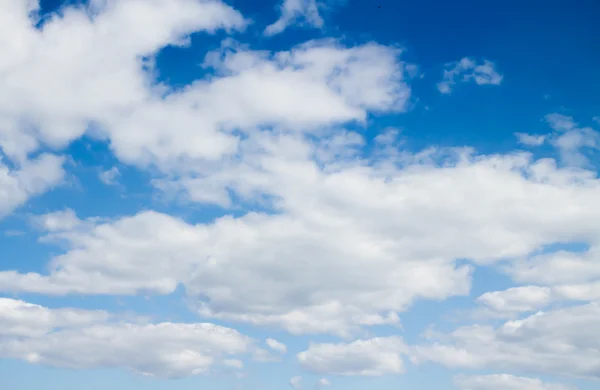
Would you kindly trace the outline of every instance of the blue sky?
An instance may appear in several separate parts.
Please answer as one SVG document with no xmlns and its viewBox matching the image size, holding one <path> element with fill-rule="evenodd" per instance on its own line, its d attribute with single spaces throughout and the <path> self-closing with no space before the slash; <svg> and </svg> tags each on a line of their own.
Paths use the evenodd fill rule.
<svg viewBox="0 0 600 390">
<path fill-rule="evenodd" d="M 593 1 L 505 1 L 498 5 L 484 2 L 307 0 L 259 1 L 178 0 L 0 1 L 0 283 L 0 387 L 12 389 L 196 389 L 322 389 L 591 390 L 600 381 L 600 263 L 598 151 L 600 147 L 599 5 Z"/>
</svg>

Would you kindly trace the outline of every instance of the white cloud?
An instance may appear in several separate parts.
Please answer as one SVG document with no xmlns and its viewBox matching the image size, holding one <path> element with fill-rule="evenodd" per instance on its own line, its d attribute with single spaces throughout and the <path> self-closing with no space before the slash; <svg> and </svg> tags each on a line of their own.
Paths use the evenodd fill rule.
<svg viewBox="0 0 600 390">
<path fill-rule="evenodd" d="M 287 347 L 286 345 L 271 338 L 267 338 L 269 339 L 266 339 L 266 344 L 274 351 L 279 353 L 284 354 L 287 352 Z"/>
<path fill-rule="evenodd" d="M 63 328 L 78 327 L 106 321 L 109 317 L 109 313 L 102 311 L 91 311 L 75 309 L 52 309 L 18 300 L 6 298 L 0 298 L 0 340 L 5 337 L 9 336 L 14 337 L 39 337 L 47 334 L 55 328 Z"/>
<path fill-rule="evenodd" d="M 43 193 L 60 183 L 64 177 L 64 172 L 62 166 L 63 162 L 63 158 L 48 154 L 44 154 L 33 160 L 27 160 L 19 164 L 15 168 L 11 168 L 0 161 L 0 218 L 4 217 L 17 208 L 25 204 L 30 198 Z"/>
<path fill-rule="evenodd" d="M 600 264 L 598 261 L 600 248 L 594 239 L 593 244 L 589 249 L 569 251 L 565 250 L 559 250 L 552 252 L 543 254 L 535 255 L 525 259 L 519 259 L 506 268 L 506 272 L 516 281 L 522 283 L 533 283 L 547 285 L 576 284 L 587 283 L 596 280 L 600 280 Z"/>
<path fill-rule="evenodd" d="M 466 57 L 458 61 L 447 64 L 444 71 L 443 78 L 437 85 L 439 91 L 443 94 L 450 94 L 456 84 L 462 82 L 474 82 L 478 85 L 500 85 L 504 77 L 497 72 L 495 63 L 484 59 L 483 62 L 478 63 L 472 58 Z"/>
<path fill-rule="evenodd" d="M 553 288 L 553 293 L 562 299 L 568 300 L 579 301 L 600 301 L 600 280 L 596 280 L 596 281 L 588 283 L 574 284 L 568 284 L 557 286 Z"/>
<path fill-rule="evenodd" d="M 224 156 L 236 154 L 239 140 L 231 130 L 253 131 L 259 126 L 280 126 L 305 130 L 353 120 L 365 120 L 367 110 L 403 109 L 411 91 L 403 80 L 403 64 L 398 61 L 399 50 L 373 44 L 347 48 L 334 41 L 311 42 L 280 53 L 268 53 L 229 49 L 208 57 L 224 73 L 209 80 L 198 81 L 179 93 L 153 83 L 151 62 L 143 63 L 139 58 L 150 57 L 169 44 L 181 44 L 190 33 L 197 31 L 212 32 L 219 28 L 242 29 L 247 23 L 238 12 L 218 1 L 160 0 L 151 2 L 114 0 L 97 7 L 91 20 L 83 8 L 65 7 L 63 18 L 54 17 L 45 22 L 42 33 L 33 27 L 24 6 L 10 6 L 2 15 L 10 15 L 10 37 L 21 36 L 18 48 L 12 39 L 0 42 L 4 55 L 0 67 L 4 82 L 0 87 L 0 147 L 13 159 L 22 160 L 42 143 L 54 147 L 63 146 L 83 134 L 90 123 L 94 124 L 91 135 L 108 140 L 115 153 L 123 162 L 141 165 L 155 164 L 169 173 L 175 164 L 180 169 L 194 163 L 195 170 L 202 164 L 213 164 Z"/>
<path fill-rule="evenodd" d="M 324 22 L 319 12 L 319 7 L 322 5 L 316 1 L 318 0 L 282 0 L 282 1 L 279 7 L 280 15 L 279 19 L 272 24 L 266 27 L 264 34 L 268 36 L 272 36 L 281 33 L 290 26 L 298 23 L 316 28 L 320 28 L 323 26 Z"/>
<path fill-rule="evenodd" d="M 96 3 L 92 13 L 81 7 L 63 6 L 61 18 L 55 15 L 44 22 L 42 28 L 38 30 L 28 15 L 31 4 L 37 6 L 37 1 L 3 1 L 0 5 L 0 50 L 3 54 L 0 64 L 0 148 L 13 159 L 22 161 L 42 143 L 52 147 L 62 147 L 83 134 L 91 121 L 105 127 L 120 121 L 120 117 L 149 104 L 156 99 L 157 89 L 151 86 L 152 80 L 140 58 L 152 56 L 164 46 L 184 43 L 186 36 L 195 31 L 214 31 L 218 29 L 241 29 L 247 24 L 238 12 L 218 1 L 172 0 L 140 1 L 110 0 Z"/>
<path fill-rule="evenodd" d="M 555 132 L 545 137 L 551 142 L 549 143 L 558 149 L 562 162 L 568 165 L 579 167 L 585 167 L 590 166 L 589 159 L 583 152 L 587 149 L 594 149 L 596 150 L 600 148 L 600 133 L 589 127 L 582 127 L 575 121 L 573 117 L 557 113 L 553 113 L 545 116 L 544 120 Z"/>
<path fill-rule="evenodd" d="M 442 158 L 441 166 L 434 152 L 405 163 L 403 168 L 387 165 L 367 167 L 359 158 L 318 166 L 310 157 L 316 147 L 297 136 L 275 136 L 250 139 L 261 153 L 247 152 L 244 164 L 226 167 L 206 180 L 214 180 L 250 200 L 267 194 L 278 214 L 251 213 L 237 218 L 225 217 L 208 224 L 191 225 L 173 217 L 150 211 L 108 222 L 87 221 L 86 227 L 50 235 L 67 243 L 65 253 L 54 258 L 48 275 L 0 272 L 0 285 L 4 291 L 26 291 L 54 294 L 114 294 L 171 293 L 181 283 L 201 314 L 218 319 L 281 327 L 293 333 L 332 333 L 347 336 L 369 325 L 399 323 L 397 313 L 406 310 L 415 299 L 441 299 L 469 292 L 471 267 L 456 265 L 456 259 L 468 259 L 481 264 L 515 258 L 513 276 L 524 281 L 532 271 L 528 265 L 537 258 L 529 255 L 543 246 L 558 242 L 595 242 L 600 209 L 596 207 L 600 189 L 597 179 L 588 172 L 556 167 L 551 160 L 533 160 L 526 154 L 478 156 L 459 151 Z M 585 271 L 590 280 L 564 278 L 577 269 L 542 274 L 543 278 L 560 277 L 562 285 L 594 281 L 593 274 Z"/>
<path fill-rule="evenodd" d="M 302 377 L 300 376 L 295 376 L 290 379 L 290 384 L 294 389 L 298 390 L 302 388 Z"/>
<path fill-rule="evenodd" d="M 529 286 L 511 288 L 503 291 L 487 292 L 476 299 L 477 302 L 488 307 L 489 309 L 498 314 L 511 316 L 518 313 L 535 311 L 548 305 L 551 301 L 552 297 L 552 293 L 551 289 L 547 287 Z"/>
<path fill-rule="evenodd" d="M 379 376 L 387 374 L 401 374 L 405 370 L 401 355 L 407 352 L 407 348 L 400 337 L 382 337 L 365 340 L 357 340 L 350 343 L 328 344 L 311 344 L 308 350 L 297 355 L 299 361 L 303 368 L 315 373 L 322 373 L 330 375 L 357 376 Z"/>
<path fill-rule="evenodd" d="M 553 129 L 557 131 L 562 132 L 571 130 L 575 129 L 578 125 L 578 123 L 574 121 L 573 117 L 557 113 L 550 113 L 552 114 L 547 114 L 544 118 L 546 122 Z"/>
<path fill-rule="evenodd" d="M 248 354 L 255 348 L 253 340 L 231 329 L 207 323 L 191 324 L 173 323 L 143 324 L 119 322 L 107 323 L 110 318 L 107 312 L 70 309 L 52 309 L 12 299 L 0 298 L 0 358 L 20 359 L 30 363 L 74 369 L 125 368 L 141 374 L 163 377 L 177 377 L 211 373 L 221 366 L 240 369 L 244 362 L 230 357 Z"/>
<path fill-rule="evenodd" d="M 331 386 L 331 382 L 327 379 L 325 378 L 321 378 L 317 383 L 317 387 L 321 389 L 325 387 L 327 387 Z"/>
<path fill-rule="evenodd" d="M 116 183 L 116 179 L 120 176 L 120 172 L 118 168 L 117 167 L 113 167 L 107 170 L 99 172 L 99 178 L 104 184 L 109 185 L 115 185 Z"/>
<path fill-rule="evenodd" d="M 561 384 L 549 383 L 545 383 L 538 379 L 521 377 L 505 374 L 493 374 L 495 375 L 469 376 L 459 375 L 454 378 L 455 384 L 462 390 L 576 390 L 575 387 Z"/>
<path fill-rule="evenodd" d="M 497 328 L 479 325 L 460 327 L 451 333 L 439 336 L 435 342 L 414 347 L 413 362 L 432 361 L 456 368 L 511 370 L 528 373 L 558 375 L 594 378 L 600 378 L 600 340 L 597 336 L 597 330 L 600 325 L 600 307 L 598 302 L 584 305 L 537 313 L 521 320 L 509 321 Z"/>
<path fill-rule="evenodd" d="M 514 133 L 517 138 L 519 143 L 529 146 L 539 146 L 543 144 L 546 140 L 546 136 L 544 135 L 535 135 L 524 133 Z"/>
<path fill-rule="evenodd" d="M 34 222 L 43 230 L 49 232 L 59 232 L 70 231 L 75 229 L 84 222 L 80 220 L 72 209 L 66 209 L 61 211 L 57 211 L 42 215 L 34 218 Z"/>
<path fill-rule="evenodd" d="M 231 359 L 221 359 L 227 356 L 247 353 L 251 341 L 234 330 L 210 324 L 189 324 L 161 323 L 148 325 L 125 324 L 121 325 L 97 325 L 81 329 L 56 331 L 43 337 L 24 339 L 15 339 L 0 343 L 0 356 L 25 360 L 32 363 L 75 369 L 112 368 L 126 368 L 141 374 L 163 377 L 178 377 L 209 373 L 212 368 L 221 364 L 231 368 Z"/>
</svg>

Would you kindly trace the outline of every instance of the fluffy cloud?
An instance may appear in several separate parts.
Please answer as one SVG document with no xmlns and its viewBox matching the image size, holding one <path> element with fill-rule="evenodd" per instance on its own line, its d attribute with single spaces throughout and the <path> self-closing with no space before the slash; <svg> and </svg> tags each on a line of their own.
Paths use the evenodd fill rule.
<svg viewBox="0 0 600 390">
<path fill-rule="evenodd" d="M 218 1 L 172 0 L 143 1 L 137 0 L 108 0 L 94 3 L 93 9 L 78 7 L 63 7 L 61 16 L 55 15 L 44 21 L 40 29 L 36 29 L 30 15 L 31 8 L 37 9 L 38 1 L 0 1 L 0 49 L 3 53 L 0 69 L 0 146 L 4 153 L 17 160 L 22 160 L 42 143 L 52 147 L 60 147 L 81 136 L 87 129 L 90 122 L 111 128 L 122 121 L 121 117 L 148 105 L 157 100 L 157 91 L 151 86 L 152 80 L 146 64 L 140 59 L 152 57 L 160 48 L 170 44 L 183 44 L 186 36 L 195 31 L 214 31 L 219 28 L 242 29 L 246 22 L 238 12 Z"/>
<path fill-rule="evenodd" d="M 0 157 L 0 218 L 4 217 L 27 202 L 30 198 L 45 192 L 61 182 L 64 176 L 63 166 L 63 158 L 48 154 L 43 154 L 35 159 L 24 161 L 13 168 L 3 164 Z"/>
<path fill-rule="evenodd" d="M 597 330 L 600 325 L 600 305 L 596 303 L 537 313 L 521 320 L 508 321 L 497 328 L 479 325 L 460 327 L 451 333 L 435 337 L 437 341 L 415 347 L 413 361 L 434 361 L 450 367 L 458 367 L 475 369 L 488 368 L 503 370 L 517 370 L 524 372 L 595 378 L 600 378 L 600 344 L 597 335 Z"/>
<path fill-rule="evenodd" d="M 480 296 L 476 301 L 490 309 L 494 313 L 511 316 L 518 313 L 534 311 L 544 307 L 549 304 L 552 298 L 552 293 L 551 289 L 547 287 L 529 286 L 511 288 L 503 291 L 498 291 L 488 292 Z"/>
<path fill-rule="evenodd" d="M 279 353 L 284 354 L 287 352 L 287 346 L 284 344 L 273 339 L 269 338 L 266 341 L 267 345 L 274 351 Z"/>
<path fill-rule="evenodd" d="M 558 113 L 553 113 L 545 116 L 544 120 L 555 132 L 545 137 L 549 140 L 550 144 L 557 148 L 564 163 L 573 166 L 589 166 L 589 160 L 585 153 L 586 149 L 596 149 L 600 148 L 600 133 L 589 127 L 583 127 L 570 116 L 566 116 Z"/>
<path fill-rule="evenodd" d="M 450 94 L 454 86 L 460 82 L 474 82 L 478 85 L 500 85 L 503 79 L 503 75 L 499 74 L 496 69 L 496 65 L 492 62 L 487 60 L 477 63 L 475 59 L 466 57 L 458 61 L 447 64 L 443 75 L 443 79 L 437 85 L 439 91 L 443 94 Z"/>
<path fill-rule="evenodd" d="M 246 354 L 254 349 L 253 340 L 231 329 L 207 323 L 193 324 L 171 323 L 150 324 L 108 323 L 109 316 L 106 312 L 69 309 L 51 309 L 21 301 L 2 298 L 0 302 L 0 357 L 25 360 L 30 363 L 77 369 L 106 368 L 126 368 L 141 374 L 164 377 L 176 377 L 211 373 L 220 367 L 242 368 L 243 362 L 228 357 Z"/>
<path fill-rule="evenodd" d="M 57 239 L 66 244 L 67 251 L 53 259 L 49 275 L 0 272 L 0 288 L 5 291 L 25 291 L 55 294 L 138 294 L 148 292 L 169 294 L 182 284 L 202 315 L 221 319 L 282 327 L 293 333 L 334 333 L 347 336 L 364 326 L 399 322 L 396 313 L 407 309 L 415 299 L 441 299 L 469 292 L 471 267 L 456 265 L 456 259 L 468 259 L 480 265 L 515 258 L 512 273 L 531 274 L 530 262 L 535 262 L 537 249 L 556 242 L 596 242 L 600 210 L 595 206 L 600 190 L 597 179 L 589 172 L 556 167 L 551 160 L 532 160 L 528 154 L 477 156 L 465 151 L 428 152 L 416 155 L 402 154 L 394 163 L 367 165 L 367 161 L 354 158 L 319 165 L 312 157 L 319 147 L 297 136 L 273 135 L 247 141 L 258 142 L 259 153 L 249 153 L 244 163 L 226 167 L 206 180 L 215 180 L 214 187 L 228 188 L 251 200 L 261 195 L 276 213 L 250 213 L 240 217 L 224 217 L 208 224 L 192 225 L 158 212 L 144 212 L 109 222 L 89 221 L 74 229 L 52 233 L 46 239 Z M 586 280 L 564 280 L 576 267 L 567 272 L 543 272 L 542 277 L 563 277 L 563 284 L 582 283 Z M 546 267 L 553 262 L 544 261 L 539 267 Z"/>
<path fill-rule="evenodd" d="M 332 375 L 355 376 L 379 376 L 387 374 L 399 374 L 404 372 L 404 365 L 401 355 L 407 352 L 407 348 L 400 337 L 383 337 L 364 340 L 357 340 L 351 343 L 327 344 L 311 344 L 308 350 L 297 354 L 298 360 L 303 367 L 312 372 Z"/>
<path fill-rule="evenodd" d="M 316 28 L 319 28 L 323 26 L 324 22 L 319 12 L 319 8 L 320 4 L 315 0 L 283 0 L 279 7 L 280 11 L 280 16 L 278 20 L 265 28 L 264 34 L 270 36 L 278 34 L 282 32 L 291 25 L 299 22 Z"/>
<path fill-rule="evenodd" d="M 462 375 L 454 378 L 455 384 L 462 390 L 576 390 L 575 387 L 559 384 L 549 383 L 545 383 L 538 379 L 527 378 L 504 374 L 495 374 L 497 375 L 473 376 L 466 376 Z"/>
<path fill-rule="evenodd" d="M 187 35 L 197 31 L 213 32 L 217 29 L 243 29 L 247 23 L 238 12 L 218 1 L 176 0 L 141 1 L 137 0 L 110 0 L 89 8 L 64 7 L 62 17 L 54 16 L 43 22 L 40 30 L 33 27 L 24 2 L 2 2 L 2 25 L 9 30 L 1 35 L 12 38 L 0 41 L 0 48 L 5 54 L 0 65 L 0 91 L 0 147 L 11 159 L 22 161 L 42 144 L 54 147 L 62 147 L 85 133 L 108 141 L 116 155 L 125 162 L 140 165 L 155 164 L 168 173 L 176 166 L 181 169 L 193 160 L 195 169 L 236 154 L 239 140 L 233 130 L 250 131 L 258 126 L 280 126 L 304 130 L 354 120 L 364 121 L 367 110 L 403 109 L 411 91 L 404 81 L 403 64 L 398 61 L 399 50 L 374 44 L 347 48 L 334 41 L 311 42 L 280 53 L 255 52 L 232 45 L 208 56 L 206 66 L 216 67 L 221 74 L 209 80 L 200 80 L 181 91 L 170 91 L 167 87 L 154 83 L 151 58 L 164 46 L 185 44 Z"/>
<path fill-rule="evenodd" d="M 106 321 L 109 317 L 109 314 L 103 311 L 92 311 L 73 309 L 52 309 L 18 300 L 6 298 L 0 298 L 0 339 L 7 336 L 18 337 L 37 337 L 45 335 L 55 328 L 63 328 L 78 327 Z"/>
</svg>

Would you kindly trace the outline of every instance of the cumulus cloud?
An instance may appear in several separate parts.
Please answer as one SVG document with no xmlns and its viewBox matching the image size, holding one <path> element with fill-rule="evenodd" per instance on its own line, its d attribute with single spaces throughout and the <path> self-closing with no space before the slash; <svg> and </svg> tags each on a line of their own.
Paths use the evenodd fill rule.
<svg viewBox="0 0 600 390">
<path fill-rule="evenodd" d="M 461 327 L 450 333 L 437 336 L 430 343 L 416 346 L 414 350 L 413 362 L 432 361 L 454 368 L 513 370 L 530 373 L 595 378 L 600 378 L 600 348 L 599 339 L 595 336 L 600 325 L 600 307 L 597 302 L 584 305 L 570 307 L 537 313 L 523 319 L 509 321 L 496 328 L 491 326 L 477 325 Z"/>
<path fill-rule="evenodd" d="M 492 375 L 472 376 L 459 375 L 454 378 L 454 383 L 462 390 L 576 390 L 575 387 L 561 384 L 551 383 L 545 383 L 538 379 L 521 377 L 505 374 L 496 374 Z"/>
<path fill-rule="evenodd" d="M 479 63 L 473 58 L 466 57 L 458 61 L 447 64 L 444 71 L 443 78 L 437 85 L 439 91 L 443 94 L 450 94 L 457 83 L 470 82 L 474 82 L 478 85 L 500 85 L 504 76 L 497 72 L 495 63 L 491 61 L 485 60 Z"/>
<path fill-rule="evenodd" d="M 280 18 L 275 22 L 265 28 L 264 35 L 271 36 L 281 33 L 291 25 L 299 23 L 302 25 L 307 25 L 316 28 L 320 28 L 323 26 L 324 22 L 319 12 L 319 7 L 322 5 L 316 0 L 283 0 L 279 6 Z"/>
<path fill-rule="evenodd" d="M 238 12 L 218 1 L 172 0 L 138 1 L 109 0 L 95 3 L 93 11 L 82 7 L 62 7 L 61 16 L 54 15 L 43 21 L 41 29 L 36 29 L 29 13 L 32 5 L 37 8 L 38 1 L 3 1 L 0 5 L 0 50 L 4 53 L 0 62 L 0 112 L 0 146 L 5 154 L 20 161 L 42 144 L 52 147 L 61 147 L 85 133 L 89 123 L 94 123 L 110 134 L 115 128 L 134 112 L 155 102 L 157 95 L 147 68 L 150 64 L 144 63 L 140 58 L 150 58 L 163 47 L 172 44 L 183 44 L 189 34 L 198 31 L 213 32 L 218 29 L 241 29 L 247 23 Z M 137 135 L 121 135 L 130 141 Z"/>
<path fill-rule="evenodd" d="M 0 218 L 4 217 L 9 214 L 17 208 L 25 204 L 30 198 L 43 193 L 57 185 L 64 179 L 63 162 L 63 158 L 49 154 L 44 154 L 34 159 L 24 161 L 16 167 L 10 167 L 2 162 L 0 157 Z"/>
<path fill-rule="evenodd" d="M 23 360 L 35 364 L 75 369 L 114 368 L 125 368 L 141 374 L 163 377 L 177 377 L 211 373 L 220 367 L 241 368 L 244 364 L 231 356 L 242 356 L 254 350 L 254 341 L 232 329 L 207 323 L 190 324 L 176 323 L 142 324 L 120 322 L 108 323 L 109 316 L 106 312 L 71 309 L 52 309 L 16 300 L 0 298 L 0 357 Z"/>
<path fill-rule="evenodd" d="M 597 179 L 587 171 L 557 168 L 551 160 L 532 160 L 528 154 L 477 156 L 461 151 L 441 161 L 431 153 L 401 167 L 369 166 L 354 158 L 342 164 L 321 167 L 311 158 L 315 146 L 296 136 L 271 136 L 260 139 L 259 155 L 249 154 L 243 165 L 234 165 L 208 178 L 252 200 L 258 194 L 268 194 L 277 213 L 250 213 L 240 217 L 222 217 L 211 223 L 193 225 L 162 213 L 146 212 L 108 222 L 87 221 L 87 227 L 51 234 L 66 244 L 66 252 L 53 259 L 49 274 L 0 272 L 0 288 L 5 291 L 24 291 L 53 294 L 113 294 L 172 293 L 181 283 L 202 315 L 227 320 L 281 327 L 293 333 L 333 333 L 347 336 L 365 326 L 399 323 L 397 313 L 406 310 L 415 299 L 441 299 L 469 292 L 471 267 L 457 264 L 455 259 L 468 259 L 481 265 L 514 258 L 513 275 L 535 272 L 527 264 L 535 261 L 538 248 L 557 242 L 583 241 L 593 243 L 600 211 L 595 205 L 600 191 Z M 563 277 L 577 270 L 560 273 L 543 273 L 544 277 Z M 585 282 L 565 279 L 562 285 Z"/>
<path fill-rule="evenodd" d="M 109 313 L 102 311 L 92 311 L 69 308 L 67 309 L 49 309 L 45 307 L 18 300 L 6 298 L 0 298 L 0 339 L 7 336 L 18 337 L 37 337 L 45 335 L 57 327 L 63 329 L 104 322 L 109 318 Z"/>
<path fill-rule="evenodd" d="M 535 311 L 548 305 L 551 301 L 552 297 L 552 293 L 551 289 L 547 287 L 529 286 L 523 286 L 508 289 L 503 291 L 495 291 L 485 293 L 476 299 L 477 302 L 485 306 L 494 314 L 502 316 L 513 316 L 519 313 Z"/>
<path fill-rule="evenodd" d="M 302 352 L 297 355 L 298 360 L 303 367 L 311 372 L 331 375 L 354 376 L 379 376 L 387 374 L 400 374 L 405 371 L 402 355 L 407 352 L 407 348 L 401 338 L 393 336 L 364 340 L 360 339 L 349 343 L 328 344 L 311 344 L 308 350 Z"/>
</svg>

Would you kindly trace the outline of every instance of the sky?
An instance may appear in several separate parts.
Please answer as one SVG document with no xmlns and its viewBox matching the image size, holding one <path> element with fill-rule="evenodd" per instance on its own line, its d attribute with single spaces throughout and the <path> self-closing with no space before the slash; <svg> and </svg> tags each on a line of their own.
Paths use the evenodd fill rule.
<svg viewBox="0 0 600 390">
<path fill-rule="evenodd" d="M 474 1 L 244 0 L 0 0 L 0 387 L 10 389 L 193 389 L 238 390 L 323 389 L 597 390 L 600 379 L 600 182 L 598 176 L 600 141 L 600 3 L 589 0 Z"/>
</svg>

